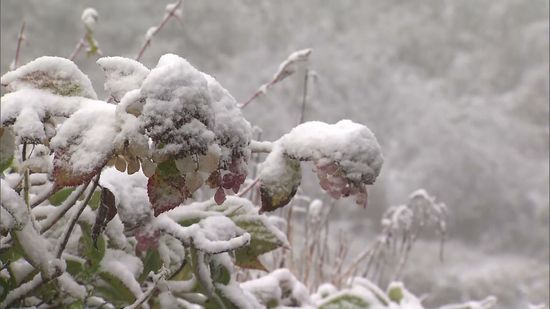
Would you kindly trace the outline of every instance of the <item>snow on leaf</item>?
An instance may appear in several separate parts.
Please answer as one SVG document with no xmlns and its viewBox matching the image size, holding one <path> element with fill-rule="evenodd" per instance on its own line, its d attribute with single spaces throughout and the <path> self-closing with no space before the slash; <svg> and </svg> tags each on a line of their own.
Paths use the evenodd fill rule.
<svg viewBox="0 0 550 309">
<path fill-rule="evenodd" d="M 147 185 L 148 179 L 140 171 L 132 175 L 117 171 L 114 167 L 104 169 L 100 179 L 100 185 L 110 190 L 115 196 L 117 212 L 120 219 L 124 226 L 125 231 L 131 231 L 139 227 L 142 227 L 148 223 L 153 215 L 147 192 Z"/>
<path fill-rule="evenodd" d="M 57 186 L 76 186 L 89 180 L 98 173 L 111 157 L 115 149 L 115 144 L 111 142 L 105 142 L 114 140 L 118 132 L 118 128 L 115 113 L 115 105 L 104 103 L 86 107 L 81 109 L 64 122 L 57 134 L 51 141 L 51 145 L 55 152 L 54 163 L 54 175 Z"/>
<path fill-rule="evenodd" d="M 3 75 L 0 81 L 9 91 L 15 91 L 27 88 L 41 89 L 56 95 L 67 96 L 79 96 L 97 100 L 97 96 L 88 77 L 83 73 L 79 69 L 73 62 L 65 58 L 44 56 L 36 59 L 18 68 Z"/>
<path fill-rule="evenodd" d="M 167 156 L 183 157 L 192 154 L 205 154 L 209 145 L 213 142 L 215 135 L 210 128 L 213 123 L 213 115 L 207 83 L 202 73 L 189 64 L 185 59 L 172 54 L 168 54 L 161 57 L 157 65 L 145 79 L 141 88 L 141 94 L 145 99 L 142 113 L 139 118 L 146 133 L 154 142 L 154 154 L 158 157 L 163 158 Z"/>
<path fill-rule="evenodd" d="M 236 261 L 236 265 L 244 268 L 261 269 L 266 269 L 258 260 L 258 256 L 276 249 L 280 247 L 288 245 L 285 234 L 280 231 L 265 215 L 259 215 L 257 209 L 253 206 L 249 200 L 234 196 L 228 196 L 226 201 L 221 206 L 211 206 L 206 209 L 221 212 L 226 216 L 232 220 L 239 228 L 250 234 L 250 243 L 246 246 L 239 248 L 235 251 Z"/>
<path fill-rule="evenodd" d="M 264 162 L 260 165 L 260 192 L 262 205 L 260 211 L 272 211 L 288 204 L 295 194 L 301 182 L 301 170 L 299 161 L 288 157 L 283 153 L 281 148 L 276 147 L 268 156 Z"/>
<path fill-rule="evenodd" d="M 2 96 L 0 106 L 0 127 L 13 126 L 13 132 L 16 137 L 16 143 L 27 142 L 36 143 L 38 142 L 47 143 L 47 139 L 54 135 L 55 129 L 49 121 L 54 117 L 68 117 L 75 112 L 81 107 L 87 105 L 94 105 L 101 102 L 80 97 L 65 97 L 53 94 L 43 90 L 35 89 L 22 89 Z"/>
<path fill-rule="evenodd" d="M 140 88 L 143 82 L 149 73 L 149 69 L 139 62 L 132 59 L 121 57 L 104 57 L 97 60 L 97 64 L 104 70 L 106 80 L 104 86 L 106 92 L 111 94 L 116 102 L 120 102 L 121 99 L 128 91 Z"/>
<path fill-rule="evenodd" d="M 277 146 L 282 147 L 284 154 L 292 158 L 302 161 L 314 161 L 321 187 L 334 198 L 346 197 L 355 194 L 357 204 L 366 205 L 367 199 L 366 185 L 373 184 L 380 172 L 383 162 L 380 146 L 374 135 L 367 127 L 348 120 L 343 120 L 333 125 L 317 121 L 307 122 L 296 127 L 276 142 Z"/>
<path fill-rule="evenodd" d="M 169 160 L 159 164 L 153 176 L 148 179 L 147 190 L 150 202 L 154 211 L 154 215 L 156 216 L 181 204 L 190 195 L 187 189 L 185 179 L 179 172 L 173 160 Z"/>
</svg>

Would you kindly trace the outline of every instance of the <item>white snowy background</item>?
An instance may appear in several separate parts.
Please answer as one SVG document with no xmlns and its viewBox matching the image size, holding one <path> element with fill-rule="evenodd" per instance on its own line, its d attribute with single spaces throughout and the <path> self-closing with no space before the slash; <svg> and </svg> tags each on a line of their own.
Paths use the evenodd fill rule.
<svg viewBox="0 0 550 309">
<path fill-rule="evenodd" d="M 306 107 L 305 119 L 333 123 L 343 118 L 366 124 L 375 133 L 384 153 L 385 161 L 380 177 L 370 192 L 367 211 L 357 207 L 352 202 L 338 203 L 332 221 L 351 238 L 351 251 L 358 252 L 368 244 L 383 212 L 389 206 L 406 202 L 409 193 L 422 187 L 448 205 L 450 212 L 450 229 L 444 263 L 439 262 L 437 241 L 423 240 L 413 252 L 403 281 L 418 295 L 430 292 L 429 303 L 438 304 L 494 294 L 500 298 L 499 308 L 525 308 L 526 301 L 549 304 L 549 126 L 548 122 L 549 108 L 549 2 L 545 0 L 524 0 L 340 1 L 188 0 L 184 3 L 182 23 L 172 22 L 156 37 L 142 59 L 147 68 L 153 67 L 161 54 L 174 53 L 183 56 L 199 69 L 212 75 L 240 101 L 246 100 L 263 83 L 269 80 L 279 64 L 291 51 L 312 47 L 309 67 L 316 72 L 315 81 L 310 84 L 310 104 Z M 94 34 L 104 56 L 135 56 L 149 27 L 158 23 L 167 1 L 123 1 L 1 0 L 1 45 L 0 72 L 5 73 L 14 56 L 17 34 L 22 21 L 26 21 L 26 41 L 21 52 L 22 64 L 43 55 L 68 57 L 82 35 L 81 12 L 85 7 L 94 6 L 101 15 Z M 294 127 L 299 119 L 303 74 L 294 74 L 244 110 L 247 120 L 263 129 L 262 139 L 274 140 Z M 90 77 L 99 97 L 104 97 L 102 69 L 95 64 L 96 58 L 81 57 L 76 64 Z M 305 175 L 302 187 L 307 195 L 326 198 L 318 192 L 316 181 L 311 175 Z"/>
</svg>

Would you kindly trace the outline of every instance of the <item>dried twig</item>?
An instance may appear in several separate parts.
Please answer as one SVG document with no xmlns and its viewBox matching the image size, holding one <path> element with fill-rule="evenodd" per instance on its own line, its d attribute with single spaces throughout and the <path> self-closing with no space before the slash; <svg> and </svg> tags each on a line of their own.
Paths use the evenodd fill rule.
<svg viewBox="0 0 550 309">
<path fill-rule="evenodd" d="M 171 18 L 174 17 L 179 20 L 178 8 L 182 5 L 182 0 L 180 0 L 174 4 L 169 4 L 166 8 L 166 13 L 164 17 L 158 26 L 150 28 L 147 32 L 145 41 L 139 51 L 137 56 L 136 56 L 135 60 L 139 61 L 143 55 L 146 49 L 151 45 L 152 37 L 162 30 L 162 29 Z"/>
<path fill-rule="evenodd" d="M 298 63 L 307 61 L 312 51 L 311 49 L 303 49 L 305 50 L 300 50 L 293 53 L 284 61 L 280 65 L 278 71 L 274 75 L 271 81 L 260 86 L 254 94 L 248 100 L 243 103 L 239 104 L 239 108 L 243 108 L 250 104 L 252 101 L 261 95 L 266 93 L 269 88 L 291 75 L 296 71 Z"/>
<path fill-rule="evenodd" d="M 13 64 L 13 69 L 15 69 L 19 67 L 20 57 L 20 55 L 22 43 L 25 39 L 24 34 L 26 24 L 25 21 L 23 21 L 18 35 L 17 42 L 16 50 L 14 59 Z"/>
</svg>

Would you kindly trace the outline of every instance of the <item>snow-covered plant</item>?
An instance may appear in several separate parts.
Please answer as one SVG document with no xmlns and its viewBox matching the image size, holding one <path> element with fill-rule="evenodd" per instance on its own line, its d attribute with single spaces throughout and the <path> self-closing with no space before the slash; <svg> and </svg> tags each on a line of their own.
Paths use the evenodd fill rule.
<svg viewBox="0 0 550 309">
<path fill-rule="evenodd" d="M 35 301 L 54 304 L 79 302 L 88 305 L 97 302 L 120 306 L 132 303 L 146 303 L 153 293 L 145 294 L 150 289 L 165 291 L 159 286 L 170 285 L 175 277 L 187 283 L 180 291 L 184 300 L 213 308 L 238 307 L 255 303 L 231 276 L 233 266 L 263 268 L 257 256 L 286 245 L 286 237 L 261 212 L 283 207 L 292 199 L 301 180 L 300 161 L 313 161 L 317 166 L 323 187 L 334 197 L 354 195 L 364 204 L 365 186 L 374 182 L 382 165 L 380 147 L 371 131 L 365 126 L 346 120 L 333 125 L 317 122 L 304 123 L 273 143 L 251 141 L 251 125 L 243 117 L 235 99 L 212 77 L 199 71 L 181 57 L 168 53 L 161 57 L 156 67 L 150 70 L 137 61 L 119 57 L 108 57 L 97 60 L 106 75 L 105 89 L 109 94 L 110 102 L 99 100 L 87 76 L 70 60 L 57 57 L 41 57 L 3 76 L 1 82 L 8 92 L 1 99 L 2 144 L 6 145 L 2 186 L 2 246 L 6 253 L 4 278 L 10 282 L 3 305 L 31 304 Z M 238 194 L 248 172 L 247 164 L 253 151 L 270 152 L 260 170 L 261 210 Z M 189 203 L 195 193 L 205 187 L 214 189 L 211 199 Z M 178 293 L 172 289 L 166 289 L 172 296 L 153 297 L 158 301 L 177 301 Z M 33 276 L 33 297 L 27 297 L 31 291 L 21 284 L 27 276 Z M 41 294 L 50 285 L 56 286 L 54 295 Z M 33 180 L 42 177 L 43 185 L 33 185 Z"/>
<path fill-rule="evenodd" d="M 252 140 L 252 127 L 240 111 L 255 97 L 296 71 L 296 66 L 307 61 L 310 48 L 293 53 L 281 65 L 271 81 L 261 87 L 252 99 L 241 105 L 211 76 L 198 70 L 182 57 L 172 54 L 163 55 L 154 68 L 148 68 L 136 60 L 120 57 L 104 57 L 96 61 L 105 74 L 104 88 L 108 96 L 100 100 L 90 80 L 71 59 L 75 59 L 82 47 L 87 46 L 89 54 L 99 54 L 98 45 L 92 35 L 98 16 L 94 9 L 86 9 L 81 17 L 87 31 L 70 58 L 40 57 L 3 75 L 0 80 L 5 92 L 0 101 L 0 185 L 0 308 L 26 307 L 51 308 L 348 308 L 421 308 L 420 301 L 398 284 L 390 285 L 387 295 L 365 279 L 357 278 L 339 291 L 334 287 L 322 286 L 314 296 L 288 269 L 267 268 L 258 257 L 279 248 L 289 249 L 288 239 L 275 220 L 264 213 L 283 207 L 293 199 L 301 182 L 301 165 L 312 161 L 322 189 L 335 199 L 352 196 L 359 205 L 367 204 L 367 186 L 374 183 L 381 170 L 383 159 L 380 147 L 374 135 L 366 126 L 346 120 L 331 124 L 315 121 L 302 123 L 274 142 Z M 181 18 L 181 1 L 167 6 L 162 23 L 149 30 L 138 60 L 153 37 L 171 17 Z M 252 153 L 267 153 L 256 179 L 247 179 Z M 404 216 L 409 212 L 394 210 L 396 221 L 403 221 L 408 232 L 416 231 L 416 218 Z M 429 221 L 444 214 L 444 207 L 420 206 L 422 217 Z M 261 270 L 263 275 L 244 282 L 237 280 L 236 268 Z M 243 196 L 258 185 L 262 205 L 257 205 Z M 393 231 L 404 226 L 400 223 L 387 227 Z"/>
</svg>

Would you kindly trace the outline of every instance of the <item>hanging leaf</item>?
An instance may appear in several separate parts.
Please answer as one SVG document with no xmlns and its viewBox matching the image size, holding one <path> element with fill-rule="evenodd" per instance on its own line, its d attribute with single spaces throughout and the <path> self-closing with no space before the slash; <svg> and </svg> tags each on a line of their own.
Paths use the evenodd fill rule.
<svg viewBox="0 0 550 309">
<path fill-rule="evenodd" d="M 156 216 L 181 204 L 190 195 L 186 185 L 185 179 L 180 173 L 175 164 L 174 160 L 168 160 L 158 165 L 154 175 L 149 178 L 147 188 L 148 194 L 155 216 Z"/>
<path fill-rule="evenodd" d="M 115 197 L 113 193 L 107 188 L 103 187 L 101 194 L 101 200 L 99 208 L 97 211 L 96 218 L 94 225 L 92 229 L 92 238 L 94 246 L 97 248 L 97 238 L 104 230 L 107 224 L 113 219 L 117 212 L 116 205 Z"/>
<path fill-rule="evenodd" d="M 294 196 L 301 182 L 301 170 L 299 161 L 288 157 L 279 149 L 274 149 L 268 156 L 261 166 L 260 176 L 261 186 L 260 184 L 261 204 L 260 212 L 268 211 L 272 211 L 283 206 L 287 205 Z"/>
</svg>

